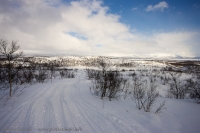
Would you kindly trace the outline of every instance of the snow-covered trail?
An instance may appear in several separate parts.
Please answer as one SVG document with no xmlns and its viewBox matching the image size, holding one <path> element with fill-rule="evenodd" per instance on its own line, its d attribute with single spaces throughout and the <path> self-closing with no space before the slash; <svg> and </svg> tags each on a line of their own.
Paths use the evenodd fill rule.
<svg viewBox="0 0 200 133">
<path fill-rule="evenodd" d="M 38 132 L 73 132 L 96 133 L 115 133 L 119 132 L 121 133 L 148 132 L 132 121 L 128 121 L 113 114 L 109 112 L 109 113 L 94 105 L 87 101 L 80 91 L 82 79 L 78 78 L 74 79 L 67 79 L 57 80 L 52 83 L 48 83 L 40 86 L 34 91 L 28 91 L 21 101 L 7 111 L 0 115 L 0 132 L 4 133 L 9 132 L 9 133 L 24 132 L 24 133 L 31 132 L 37 133 Z"/>
</svg>

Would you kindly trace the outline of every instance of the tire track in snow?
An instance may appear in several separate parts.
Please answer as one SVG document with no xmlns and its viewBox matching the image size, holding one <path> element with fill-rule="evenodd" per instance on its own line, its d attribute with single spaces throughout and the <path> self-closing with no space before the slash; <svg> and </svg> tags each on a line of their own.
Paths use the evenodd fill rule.
<svg viewBox="0 0 200 133">
<path fill-rule="evenodd" d="M 62 120 L 61 123 L 62 121 L 63 127 L 68 125 L 67 121 L 66 120 L 66 116 L 64 112 L 64 106 L 63 108 L 64 103 L 63 105 L 64 101 L 63 96 L 63 90 L 62 90 L 59 95 L 60 101 L 60 106 L 61 110 L 60 111 L 61 115 L 60 116 Z"/>
<path fill-rule="evenodd" d="M 145 130 L 134 122 L 132 121 L 133 122 L 128 121 L 125 119 L 118 116 L 116 116 L 110 113 L 104 111 L 100 111 L 101 109 L 98 110 L 99 107 L 95 107 L 94 105 L 90 103 L 85 99 L 82 96 L 80 91 L 79 82 L 81 80 L 76 81 L 78 82 L 77 85 L 79 86 L 75 87 L 78 89 L 78 92 L 75 92 L 80 96 L 76 96 L 76 97 L 80 97 L 80 98 L 76 100 L 79 100 L 80 104 L 84 105 L 86 105 L 82 107 L 86 107 L 86 106 L 92 110 L 94 111 L 92 112 L 99 113 L 96 115 L 99 115 L 105 119 L 113 123 L 115 127 L 119 128 L 118 129 L 118 133 L 119 131 L 121 132 L 149 132 Z M 134 129 L 130 127 L 134 127 L 136 129 Z M 137 128 L 137 131 L 136 130 Z"/>
<path fill-rule="evenodd" d="M 30 121 L 29 121 L 31 116 L 31 112 L 33 105 L 35 102 L 35 101 L 31 103 L 29 107 L 25 117 L 24 124 L 23 128 L 28 128 L 26 129 L 30 128 Z M 28 132 L 24 130 L 23 133 L 24 133 Z"/>
<path fill-rule="evenodd" d="M 21 118 L 20 115 L 22 114 L 23 116 L 23 113 L 27 105 L 28 104 L 29 104 L 28 107 L 29 105 L 27 115 L 25 115 L 25 119 L 26 119 L 28 118 L 26 117 L 30 117 L 30 112 L 34 103 L 40 96 L 36 96 L 38 95 L 34 96 L 32 98 L 26 101 L 21 104 L 21 105 L 10 111 L 7 115 L 0 118 L 1 120 L 2 125 L 0 125 L 0 129 L 4 129 L 3 128 L 7 129 L 17 120 Z M 38 91 L 33 94 L 39 94 L 41 95 L 45 93 L 45 91 L 42 92 L 44 93 L 40 94 L 41 92 L 41 90 L 38 90 Z M 25 120 L 25 122 L 23 122 L 27 124 L 24 124 L 25 126 L 23 126 L 23 128 L 27 128 L 28 126 L 25 125 L 28 125 L 27 123 L 30 123 L 26 121 L 28 120 Z M 36 97 L 32 103 L 30 105 L 29 103 L 34 99 L 31 99 L 34 97 Z M 46 89 L 42 89 L 44 90 Z"/>
<path fill-rule="evenodd" d="M 60 95 L 59 93 L 60 101 L 59 99 L 61 107 L 59 108 L 61 108 L 60 113 L 61 111 L 61 116 L 63 116 L 61 121 L 63 121 L 63 123 L 66 123 L 68 122 L 67 126 L 69 127 L 66 128 L 74 127 L 79 128 L 79 127 L 83 128 L 84 127 L 82 126 L 87 127 L 88 123 L 87 125 L 85 119 L 81 119 L 79 114 L 81 113 L 77 111 L 77 107 L 75 106 L 74 105 L 74 100 L 72 100 L 70 96 L 70 92 L 72 88 L 69 88 L 72 86 L 70 85 L 74 83 L 75 82 L 64 82 L 63 87 L 62 85 L 62 90 L 60 90 Z M 66 116 L 68 116 L 68 117 L 67 121 L 65 120 Z M 91 131 L 94 132 L 95 132 L 95 130 Z M 67 80 L 70 81 L 70 79 Z M 83 131 L 78 131 L 81 132 Z M 86 129 L 85 127 L 84 129 Z M 64 110 L 65 109 L 67 110 Z M 66 126 L 65 124 L 64 125 Z"/>
<path fill-rule="evenodd" d="M 57 98 L 56 96 L 58 95 L 55 95 L 58 90 L 61 86 L 62 88 L 62 84 L 57 85 L 57 84 L 50 90 L 48 90 L 49 92 L 46 98 L 45 97 L 44 106 L 44 111 L 45 109 L 44 118 L 44 128 L 46 129 L 55 128 L 53 127 L 58 127 L 57 122 L 56 124 L 56 120 L 55 113 L 54 113 L 57 108 L 53 108 L 55 107 L 52 105 L 56 105 L 54 104 L 52 104 L 52 100 L 54 97 L 55 96 L 56 100 L 55 100 L 56 102 Z M 50 132 L 46 130 L 45 132 Z"/>
<path fill-rule="evenodd" d="M 33 100 L 31 104 L 30 104 L 26 113 L 25 120 L 24 121 L 23 128 L 27 129 L 33 126 L 32 125 L 30 122 L 31 115 L 33 115 L 32 109 L 35 103 L 36 102 L 41 101 L 38 99 L 41 99 L 43 95 L 45 95 L 47 92 L 45 87 L 45 89 L 41 89 L 43 90 L 42 93 L 40 89 L 40 91 L 39 95 L 36 95 L 34 99 L 35 100 L 31 99 Z M 28 132 L 26 130 L 25 129 L 24 133 Z M 52 86 L 51 89 L 53 88 Z M 37 104 L 36 106 L 38 106 Z M 33 118 L 34 120 L 34 117 Z"/>
<path fill-rule="evenodd" d="M 12 120 L 12 123 L 8 125 L 7 124 L 10 120 L 9 118 L 1 127 L 0 129 L 2 130 L 2 133 L 7 132 L 10 130 L 10 126 L 13 122 L 15 122 L 20 115 L 21 114 L 21 111 L 18 111 L 20 113 L 16 115 L 16 117 L 14 117 L 14 119 Z M 12 133 L 10 132 L 10 133 Z M 13 116 L 13 115 L 12 115 Z M 13 117 L 12 117 L 13 118 Z M 2 121 L 1 121 L 2 122 Z"/>
<path fill-rule="evenodd" d="M 112 127 L 113 128 L 112 133 L 113 131 L 116 132 L 123 132 L 127 131 L 125 132 L 130 132 L 131 129 L 124 124 L 124 125 L 123 124 L 121 120 L 115 121 L 117 120 L 112 119 L 117 117 L 112 116 L 114 117 L 112 117 L 109 115 L 102 112 L 104 111 L 98 111 L 102 109 L 97 110 L 98 107 L 95 107 L 91 104 L 87 104 L 90 102 L 87 102 L 87 100 L 83 99 L 80 93 L 80 89 L 79 87 L 76 87 L 76 90 L 79 90 L 76 92 L 75 93 L 79 95 L 75 97 L 79 97 L 82 99 L 76 99 L 80 105 L 85 105 L 83 106 L 82 107 L 89 111 L 91 112 L 89 113 L 93 112 L 94 116 L 97 117 L 98 115 L 98 119 L 102 119 L 102 121 L 107 121 L 107 124 L 109 124 L 104 126 L 106 126 L 110 125 L 108 129 Z M 85 101 L 86 102 L 83 102 L 81 101 Z M 122 128 L 122 124 L 123 126 Z M 123 128 L 124 126 L 125 128 Z M 117 127 L 117 131 L 116 129 Z M 127 130 L 128 129 L 130 130 Z"/>
<path fill-rule="evenodd" d="M 110 125 L 109 127 L 109 129 L 111 125 L 112 128 L 113 126 L 114 133 L 115 131 L 115 129 L 118 132 L 125 132 L 130 133 L 128 132 L 133 132 L 128 125 L 127 127 L 126 124 L 123 123 L 123 120 L 120 119 L 113 115 L 106 113 L 105 113 L 102 111 L 98 110 L 92 106 L 88 104 L 86 103 L 88 102 L 81 102 L 84 100 L 78 100 L 77 104 L 78 102 L 81 105 L 85 105 L 83 106 L 82 107 L 91 112 L 90 113 L 92 112 L 94 115 L 92 115 L 99 118 L 97 119 L 102 119 L 102 121 L 107 121 L 107 124 L 109 124 L 105 126 L 107 126 Z M 116 129 L 117 128 L 117 130 Z"/>
<path fill-rule="evenodd" d="M 104 132 L 106 131 L 110 133 L 111 132 L 116 132 L 120 130 L 118 129 L 117 131 L 116 129 L 118 125 L 114 127 L 112 126 L 114 125 L 112 125 L 110 120 L 106 120 L 109 119 L 105 117 L 100 114 L 99 115 L 97 110 L 93 111 L 89 108 L 85 106 L 84 107 L 82 103 L 81 105 L 81 102 L 77 99 L 81 98 L 78 96 L 73 94 L 78 94 L 74 91 L 77 89 L 71 86 L 73 85 L 71 85 L 68 93 L 66 93 L 70 95 L 67 97 L 69 97 L 71 101 L 73 101 L 74 106 L 73 111 L 77 110 L 76 111 L 76 114 L 80 114 L 81 112 L 81 116 L 84 117 L 84 122 L 85 120 L 90 127 L 91 128 L 93 128 L 93 132 L 98 132 L 96 131 Z M 103 124 L 99 124 L 103 121 L 105 122 Z M 101 119 L 101 121 L 97 120 L 100 119 Z M 95 126 L 95 130 L 94 128 Z M 96 118 L 98 119 L 95 119 Z"/>
<path fill-rule="evenodd" d="M 99 126 L 103 127 L 105 133 L 105 131 L 110 133 L 111 132 L 134 132 L 130 127 L 125 124 L 127 123 L 123 123 L 123 120 L 118 117 L 115 116 L 103 111 L 98 111 L 102 109 L 96 110 L 100 107 L 96 107 L 91 104 L 88 104 L 87 100 L 83 99 L 81 95 L 80 90 L 77 86 L 76 89 L 73 89 L 74 96 L 71 97 L 75 98 L 75 99 L 73 100 L 78 102 L 74 102 L 79 104 L 78 106 L 85 109 L 82 110 L 85 110 L 86 114 L 87 112 L 91 112 L 87 115 L 93 115 L 95 120 L 95 118 L 97 118 L 96 120 L 97 124 L 100 118 L 100 122 L 103 121 L 104 121 L 103 125 L 99 125 Z M 129 125 L 132 126 L 133 126 L 133 124 Z M 74 97 L 79 97 L 77 98 Z M 105 128 L 108 127 L 107 129 Z M 77 84 L 79 84 L 78 82 Z"/>
<path fill-rule="evenodd" d="M 111 132 L 118 132 L 122 129 L 120 129 L 118 124 L 115 123 L 117 122 L 112 120 L 114 119 L 109 119 L 109 117 L 108 116 L 98 112 L 100 111 L 92 108 L 90 107 L 92 106 L 88 106 L 86 103 L 88 102 L 85 100 L 75 99 L 73 100 L 77 102 L 74 102 L 79 105 L 76 105 L 80 107 L 84 109 L 82 110 L 86 110 L 84 111 L 87 115 L 88 116 L 94 117 L 92 119 L 93 122 L 97 123 L 98 126 L 102 127 L 101 131 L 103 128 L 103 132 L 105 132 L 105 131 L 110 133 Z M 77 96 L 77 92 L 74 91 L 74 94 L 76 94 L 72 97 L 79 97 L 81 96 Z M 104 123 L 102 123 L 100 122 L 104 121 Z M 125 130 L 121 131 L 124 132 L 124 131 Z M 126 132 L 131 132 L 129 131 L 128 131 Z"/>
<path fill-rule="evenodd" d="M 76 89 L 70 86 L 70 91 L 69 89 L 68 95 L 71 101 L 73 101 L 71 106 L 73 106 L 73 111 L 76 111 L 76 114 L 81 114 L 78 116 L 80 116 L 79 118 L 81 122 L 82 120 L 82 125 L 84 122 L 85 127 L 84 125 L 85 129 L 86 128 L 85 130 L 89 130 L 89 131 L 86 132 L 91 132 L 87 127 L 88 127 L 89 124 L 89 127 L 93 130 L 91 131 L 96 133 L 98 131 L 97 128 L 101 130 L 97 125 L 93 125 L 95 124 L 90 122 L 93 121 L 92 118 L 87 115 L 87 116 L 85 115 L 84 110 L 85 109 L 80 109 L 80 106 L 76 104 L 76 100 L 75 100 L 77 97 L 76 98 L 72 95 L 71 90 L 72 90 Z M 86 124 L 87 122 L 87 125 L 85 125 Z M 89 121 L 88 119 L 89 117 Z"/>
<path fill-rule="evenodd" d="M 61 114 L 61 116 L 65 124 L 62 126 L 69 126 L 67 127 L 71 126 L 75 126 L 76 125 L 75 118 L 75 117 L 71 109 L 71 108 L 68 103 L 69 103 L 69 102 L 68 98 L 66 101 L 65 98 L 65 97 L 69 97 L 64 95 L 64 94 L 68 94 L 63 90 L 67 90 L 67 85 L 65 84 L 63 88 L 62 86 L 62 91 L 60 91 L 60 97 L 61 111 L 62 116 Z M 69 116 L 68 120 L 70 117 L 70 121 L 69 119 L 67 124 L 66 117 L 65 113 L 67 113 L 68 118 Z M 71 125 L 71 121 L 73 124 L 74 125 Z M 66 110 L 66 111 L 64 110 L 65 108 Z"/>
<path fill-rule="evenodd" d="M 118 131 L 107 121 L 105 120 L 107 119 L 103 119 L 102 116 L 97 115 L 96 113 L 87 107 L 83 106 L 83 104 L 80 104 L 78 100 L 74 99 L 73 98 L 74 104 L 75 104 L 77 109 L 81 112 L 82 116 L 84 116 L 86 120 L 89 123 L 90 127 L 94 127 L 98 128 L 94 131 L 97 132 L 104 132 L 106 131 L 110 133 Z M 72 97 L 77 97 L 76 95 L 72 95 Z M 106 127 L 110 126 L 109 127 L 109 128 Z"/>
<path fill-rule="evenodd" d="M 64 93 L 68 95 L 65 97 L 68 99 L 66 100 L 64 99 L 65 104 L 67 107 L 71 117 L 72 122 L 73 120 L 74 126 L 74 127 L 78 128 L 81 127 L 83 129 L 87 129 L 88 124 L 91 124 L 87 122 L 86 119 L 80 119 L 84 116 L 79 114 L 81 114 L 81 113 L 77 108 L 77 106 L 75 106 L 74 101 L 71 97 L 70 94 L 70 92 L 72 88 L 71 87 L 71 83 L 70 86 L 68 85 L 67 89 L 64 89 L 68 92 Z M 92 129 L 93 131 L 91 132 L 97 132 L 93 129 Z M 89 130 L 88 130 L 87 133 L 91 131 Z M 82 132 L 84 131 L 79 130 Z"/>
</svg>

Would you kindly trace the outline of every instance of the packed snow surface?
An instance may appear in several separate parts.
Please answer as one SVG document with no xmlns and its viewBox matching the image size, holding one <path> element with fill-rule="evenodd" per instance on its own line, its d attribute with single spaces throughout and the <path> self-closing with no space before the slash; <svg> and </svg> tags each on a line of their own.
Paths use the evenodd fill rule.
<svg viewBox="0 0 200 133">
<path fill-rule="evenodd" d="M 200 106 L 197 104 L 188 100 L 167 99 L 166 108 L 161 114 L 156 114 L 152 111 L 149 113 L 137 109 L 134 102 L 131 98 L 109 101 L 105 99 L 103 101 L 98 97 L 92 96 L 89 90 L 90 81 L 85 78 L 85 73 L 83 70 L 79 70 L 75 79 L 60 79 L 58 78 L 54 79 L 52 83 L 49 81 L 46 83 L 33 85 L 27 88 L 23 94 L 18 97 L 14 95 L 11 99 L 9 99 L 5 106 L 1 102 L 0 115 L 0 133 L 15 133 L 19 132 L 26 133 L 30 132 L 35 133 L 43 133 L 56 132 L 54 133 L 71 132 L 96 133 L 196 133 L 200 131 Z M 159 98 L 158 102 L 164 100 L 164 98 Z"/>
</svg>

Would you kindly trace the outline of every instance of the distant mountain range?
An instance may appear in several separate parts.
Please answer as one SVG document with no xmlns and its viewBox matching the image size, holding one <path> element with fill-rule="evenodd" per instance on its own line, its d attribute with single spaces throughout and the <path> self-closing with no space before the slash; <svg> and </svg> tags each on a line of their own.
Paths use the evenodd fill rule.
<svg viewBox="0 0 200 133">
<path fill-rule="evenodd" d="M 172 55 L 174 54 L 168 55 L 163 55 L 165 54 L 161 55 L 163 54 L 159 55 L 154 54 L 150 55 L 133 55 L 117 56 L 104 56 L 102 57 L 117 58 L 132 59 L 200 59 L 200 56 L 192 57 L 185 57 L 178 55 Z M 28 54 L 24 56 L 39 57 L 86 57 L 90 58 L 93 57 L 97 57 L 99 56 L 89 55 L 84 55 L 68 54 L 60 54 L 58 55 L 54 54 L 56 55 L 52 54 L 37 54 L 31 55 L 33 54 Z M 100 56 L 102 56 L 101 54 Z"/>
</svg>

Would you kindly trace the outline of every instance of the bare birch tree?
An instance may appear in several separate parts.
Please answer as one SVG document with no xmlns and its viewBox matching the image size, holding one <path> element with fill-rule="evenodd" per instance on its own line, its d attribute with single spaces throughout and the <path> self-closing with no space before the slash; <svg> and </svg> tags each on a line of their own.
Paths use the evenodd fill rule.
<svg viewBox="0 0 200 133">
<path fill-rule="evenodd" d="M 17 52 L 21 46 L 17 45 L 17 41 L 13 41 L 10 43 L 8 43 L 8 41 L 4 39 L 1 39 L 0 42 L 0 52 L 1 56 L 5 58 L 6 60 L 6 72 L 8 77 L 8 81 L 10 90 L 10 98 L 12 95 L 12 90 L 13 80 L 17 73 L 16 69 L 15 68 L 17 65 L 15 61 L 15 60 L 23 55 L 23 52 Z"/>
</svg>

